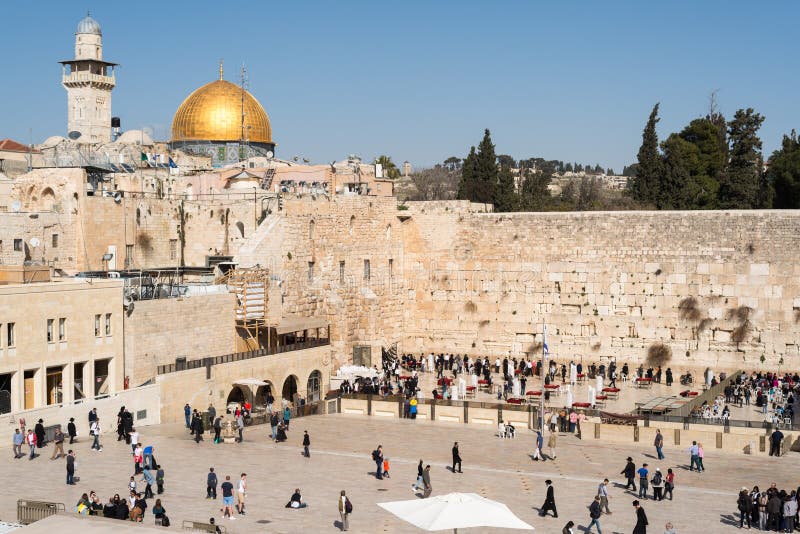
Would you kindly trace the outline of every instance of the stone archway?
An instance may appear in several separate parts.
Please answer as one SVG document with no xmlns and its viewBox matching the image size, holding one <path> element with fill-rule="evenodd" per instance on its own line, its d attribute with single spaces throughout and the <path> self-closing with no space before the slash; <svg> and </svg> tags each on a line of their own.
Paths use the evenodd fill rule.
<svg viewBox="0 0 800 534">
<path fill-rule="evenodd" d="M 258 387 L 255 393 L 254 407 L 262 407 L 266 406 L 266 402 L 267 398 L 271 393 L 274 397 L 275 393 L 274 388 L 271 381 L 264 379 L 262 380 L 267 383 L 267 385 Z"/>
<path fill-rule="evenodd" d="M 230 404 L 237 403 L 243 405 L 245 401 L 250 397 L 244 386 L 234 385 L 231 390 L 227 398 L 225 408 L 226 406 L 226 413 Z"/>
<path fill-rule="evenodd" d="M 282 389 L 282 398 L 287 401 L 291 402 L 295 402 L 298 391 L 298 378 L 294 375 L 289 375 L 285 380 Z"/>
<path fill-rule="evenodd" d="M 322 374 L 319 370 L 314 370 L 309 376 L 307 383 L 306 400 L 307 403 L 315 402 L 320 400 L 321 396 Z"/>
</svg>

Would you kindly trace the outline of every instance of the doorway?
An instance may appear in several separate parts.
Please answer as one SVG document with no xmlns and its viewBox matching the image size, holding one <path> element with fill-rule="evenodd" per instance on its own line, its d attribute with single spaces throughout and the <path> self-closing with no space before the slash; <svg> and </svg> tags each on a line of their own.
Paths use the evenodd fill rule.
<svg viewBox="0 0 800 534">
<path fill-rule="evenodd" d="M 63 367 L 59 366 L 60 367 L 48 367 L 46 373 L 47 403 L 49 405 L 61 404 L 63 401 Z"/>
<path fill-rule="evenodd" d="M 290 375 L 285 381 L 283 385 L 282 392 L 282 398 L 290 402 L 294 402 L 297 394 L 297 379 L 294 375 Z"/>
<path fill-rule="evenodd" d="M 35 382 L 37 370 L 26 370 L 24 373 L 24 409 L 33 409 L 35 406 Z"/>
</svg>

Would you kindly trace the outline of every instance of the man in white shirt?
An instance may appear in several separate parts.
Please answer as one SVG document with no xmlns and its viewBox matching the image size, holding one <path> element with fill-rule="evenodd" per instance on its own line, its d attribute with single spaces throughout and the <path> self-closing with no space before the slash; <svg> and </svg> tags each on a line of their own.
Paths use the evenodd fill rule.
<svg viewBox="0 0 800 534">
<path fill-rule="evenodd" d="M 132 449 L 132 453 L 134 453 L 136 449 L 139 442 L 139 435 L 138 431 L 134 428 L 133 428 L 130 434 L 130 440 Z"/>
<path fill-rule="evenodd" d="M 237 487 L 237 505 L 236 503 L 237 510 L 240 515 L 245 515 L 245 500 L 247 484 L 246 477 L 247 477 L 246 473 L 242 473 L 239 481 Z"/>
</svg>

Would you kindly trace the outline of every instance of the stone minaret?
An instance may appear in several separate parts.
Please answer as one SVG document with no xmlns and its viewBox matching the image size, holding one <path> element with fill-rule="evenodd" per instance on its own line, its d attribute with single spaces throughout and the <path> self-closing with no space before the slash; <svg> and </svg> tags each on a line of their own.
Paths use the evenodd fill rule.
<svg viewBox="0 0 800 534">
<path fill-rule="evenodd" d="M 111 92 L 115 85 L 114 63 L 103 61 L 102 54 L 102 32 L 99 24 L 88 15 L 79 22 L 75 36 L 75 59 L 62 62 L 62 84 L 68 93 L 68 136 L 80 143 L 104 143 L 112 141 L 111 116 Z"/>
</svg>

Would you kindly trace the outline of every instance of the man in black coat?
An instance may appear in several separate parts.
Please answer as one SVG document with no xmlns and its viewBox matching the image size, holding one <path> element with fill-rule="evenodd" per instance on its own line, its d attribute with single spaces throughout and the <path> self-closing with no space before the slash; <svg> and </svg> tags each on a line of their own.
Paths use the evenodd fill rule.
<svg viewBox="0 0 800 534">
<path fill-rule="evenodd" d="M 44 447 L 46 445 L 45 436 L 45 432 L 43 424 L 43 419 L 39 419 L 34 429 L 34 433 L 36 437 L 36 443 L 38 448 Z"/>
<path fill-rule="evenodd" d="M 452 472 L 455 473 L 456 471 L 456 463 L 458 466 L 458 473 L 462 473 L 462 467 L 461 463 L 462 461 L 459 452 L 458 442 L 455 442 L 452 451 L 452 462 L 453 460 L 452 468 Z"/>
<path fill-rule="evenodd" d="M 640 505 L 639 500 L 634 500 L 632 504 L 636 510 L 637 521 L 634 527 L 632 534 L 646 534 L 648 523 L 647 517 L 644 510 Z"/>
<path fill-rule="evenodd" d="M 632 487 L 633 492 L 636 492 L 637 490 L 635 482 L 636 469 L 631 457 L 628 457 L 626 466 L 620 474 L 624 474 L 627 480 L 627 483 L 625 489 Z"/>
<path fill-rule="evenodd" d="M 548 478 L 545 482 L 547 487 L 546 494 L 546 498 L 540 510 L 539 515 L 543 517 L 547 515 L 547 511 L 552 510 L 553 514 L 553 517 L 557 518 L 558 517 L 556 505 L 554 497 L 554 489 L 552 485 L 552 481 Z"/>
<path fill-rule="evenodd" d="M 67 426 L 68 434 L 70 438 L 69 444 L 70 442 L 70 444 L 74 443 L 75 438 L 77 434 L 76 426 L 74 422 L 74 418 L 70 418 L 68 423 Z"/>
<path fill-rule="evenodd" d="M 780 452 L 781 443 L 784 437 L 781 431 L 776 428 L 773 432 L 770 437 L 770 448 L 769 455 L 780 457 Z M 38 432 L 37 437 L 38 439 Z"/>
</svg>

